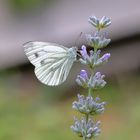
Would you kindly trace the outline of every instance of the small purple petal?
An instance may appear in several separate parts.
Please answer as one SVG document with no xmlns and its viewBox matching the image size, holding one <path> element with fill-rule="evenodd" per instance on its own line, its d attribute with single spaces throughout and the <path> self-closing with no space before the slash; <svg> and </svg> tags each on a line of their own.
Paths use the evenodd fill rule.
<svg viewBox="0 0 140 140">
<path fill-rule="evenodd" d="M 96 103 L 98 101 L 100 101 L 100 99 L 101 98 L 97 97 L 95 99 Z"/>
<path fill-rule="evenodd" d="M 96 72 L 95 76 L 98 80 L 101 76 L 101 73 L 100 72 Z"/>
<path fill-rule="evenodd" d="M 88 80 L 88 75 L 86 71 L 87 70 L 81 70 L 80 72 L 80 76 L 86 80 Z"/>
<path fill-rule="evenodd" d="M 102 61 L 106 61 L 110 58 L 111 54 L 109 53 L 105 53 L 107 54 L 104 54 L 101 58 Z"/>
<path fill-rule="evenodd" d="M 80 52 L 83 58 L 86 59 L 88 55 L 87 53 L 86 46 L 83 45 L 81 48 Z"/>
</svg>

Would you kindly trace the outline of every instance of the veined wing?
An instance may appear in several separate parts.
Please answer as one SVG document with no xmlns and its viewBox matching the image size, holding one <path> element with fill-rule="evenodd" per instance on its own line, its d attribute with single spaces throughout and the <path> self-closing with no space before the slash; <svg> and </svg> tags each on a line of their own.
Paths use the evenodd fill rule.
<svg viewBox="0 0 140 140">
<path fill-rule="evenodd" d="M 54 56 L 54 60 L 56 58 L 60 58 L 65 56 L 68 50 L 68 48 L 64 47 L 64 46 L 53 43 L 44 42 L 40 42 L 34 41 L 36 42 L 30 42 L 25 44 L 24 46 L 24 50 L 26 55 L 30 61 L 34 66 L 41 66 L 44 61 L 52 61 L 49 59 L 47 59 L 51 57 L 51 60 Z"/>
<path fill-rule="evenodd" d="M 68 57 L 65 57 L 59 60 L 55 60 L 52 62 L 44 64 L 44 66 L 36 67 L 35 69 L 35 73 L 38 79 L 43 83 L 50 86 L 58 85 L 63 83 L 66 79 L 68 75 L 74 61 L 73 59 L 69 59 Z"/>
<path fill-rule="evenodd" d="M 75 60 L 75 58 L 69 57 L 72 55 L 69 55 L 69 49 L 63 46 L 52 43 L 38 42 L 30 42 L 26 44 L 25 43 L 24 48 L 25 52 L 28 58 L 33 65 L 35 65 L 35 73 L 38 79 L 43 83 L 51 86 L 56 85 L 58 85 L 64 82 L 66 79 L 68 75 L 73 63 Z M 73 51 L 75 55 L 76 55 L 74 51 Z"/>
</svg>

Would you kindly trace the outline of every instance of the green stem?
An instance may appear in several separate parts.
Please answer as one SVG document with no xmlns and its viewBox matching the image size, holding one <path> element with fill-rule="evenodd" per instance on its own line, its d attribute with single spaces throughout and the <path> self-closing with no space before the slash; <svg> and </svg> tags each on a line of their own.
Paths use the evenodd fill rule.
<svg viewBox="0 0 140 140">
<path fill-rule="evenodd" d="M 86 137 L 83 137 L 83 140 L 86 140 Z"/>
<path fill-rule="evenodd" d="M 90 114 L 86 114 L 86 123 L 88 123 L 89 115 Z"/>
<path fill-rule="evenodd" d="M 92 96 L 92 89 L 90 87 L 88 90 L 88 96 Z"/>
</svg>

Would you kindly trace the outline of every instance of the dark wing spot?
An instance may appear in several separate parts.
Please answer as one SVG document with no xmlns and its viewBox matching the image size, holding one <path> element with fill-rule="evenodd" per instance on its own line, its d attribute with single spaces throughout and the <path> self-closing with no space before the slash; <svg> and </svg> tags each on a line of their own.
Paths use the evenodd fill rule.
<svg viewBox="0 0 140 140">
<path fill-rule="evenodd" d="M 45 63 L 45 61 L 43 59 L 40 63 L 42 64 L 40 65 L 44 65 Z"/>
<path fill-rule="evenodd" d="M 36 53 L 34 54 L 37 59 L 39 56 L 39 55 L 40 54 Z"/>
</svg>

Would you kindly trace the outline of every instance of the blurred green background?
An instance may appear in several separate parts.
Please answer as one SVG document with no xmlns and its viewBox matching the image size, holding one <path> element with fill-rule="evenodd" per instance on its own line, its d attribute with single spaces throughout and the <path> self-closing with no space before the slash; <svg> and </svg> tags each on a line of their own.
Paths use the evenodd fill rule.
<svg viewBox="0 0 140 140">
<path fill-rule="evenodd" d="M 66 140 L 81 140 L 70 129 L 70 125 L 72 125 L 74 116 L 81 116 L 71 108 L 72 102 L 76 99 L 77 93 L 86 94 L 86 92 L 76 85 L 74 80 L 79 71 L 82 66 L 75 63 L 66 82 L 60 86 L 54 87 L 49 87 L 42 84 L 37 80 L 34 74 L 34 67 L 29 63 L 23 51 L 22 44 L 31 40 L 35 40 L 55 42 L 69 47 L 73 45 L 80 32 L 89 33 L 93 29 L 88 25 L 87 18 L 91 15 L 95 15 L 99 17 L 108 16 L 112 18 L 112 24 L 107 31 L 112 41 L 111 45 L 102 51 L 105 52 L 110 52 L 112 56 L 108 64 L 99 69 L 102 73 L 106 74 L 106 80 L 108 83 L 106 87 L 96 92 L 93 96 L 99 96 L 102 100 L 107 102 L 105 113 L 96 117 L 95 120 L 101 120 L 102 124 L 101 123 L 102 134 L 96 139 L 101 140 L 139 140 L 140 124 L 140 42 L 140 18 L 139 20 L 140 13 L 139 6 L 140 2 L 136 0 L 132 2 L 127 0 L 114 2 L 110 0 L 105 0 L 104 4 L 98 0 L 80 1 L 57 0 L 59 1 L 41 0 L 0 0 L 0 18 L 1 16 L 0 27 L 1 31 L 0 34 L 1 38 L 0 55 L 0 140 Z M 86 44 L 83 37 L 78 40 L 78 46 Z M 129 10 L 131 9 L 136 9 L 133 11 Z"/>
<path fill-rule="evenodd" d="M 71 107 L 72 102 L 76 99 L 76 92 L 69 95 L 67 95 L 72 93 L 67 90 L 72 88 L 68 87 L 62 90 L 62 87 L 50 88 L 45 86 L 39 85 L 32 80 L 28 84 L 24 80 L 20 71 L 15 72 L 10 74 L 6 73 L 0 76 L 4 79 L 0 81 L 0 131 L 0 139 L 5 140 L 44 140 L 48 139 L 52 140 L 59 139 L 63 140 L 68 139 L 68 140 L 75 139 L 81 139 L 74 135 L 70 129 L 70 127 L 73 123 L 73 116 L 79 116 L 76 111 L 73 111 Z M 98 96 L 103 99 L 102 100 L 107 102 L 106 110 L 104 114 L 96 117 L 96 120 L 101 120 L 102 124 L 101 126 L 102 132 L 98 139 L 101 140 L 105 139 L 106 140 L 139 140 L 140 116 L 140 97 L 139 93 L 140 89 L 139 85 L 140 81 L 140 75 L 123 76 L 119 79 L 108 79 L 108 85 L 103 89 L 94 94 Z M 85 94 L 85 91 L 80 91 L 81 94 Z M 73 88 L 77 90 L 75 86 Z"/>
</svg>

